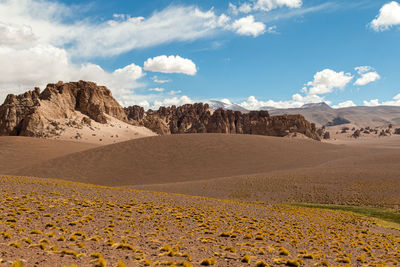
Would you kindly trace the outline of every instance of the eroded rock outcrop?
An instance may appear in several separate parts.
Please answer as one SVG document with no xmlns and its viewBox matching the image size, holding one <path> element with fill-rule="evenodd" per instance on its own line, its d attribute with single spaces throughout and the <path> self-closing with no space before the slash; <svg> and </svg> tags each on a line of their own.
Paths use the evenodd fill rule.
<svg viewBox="0 0 400 267">
<path fill-rule="evenodd" d="M 194 104 L 189 104 L 181 106 L 162 107 L 156 111 L 150 110 L 145 113 L 143 108 L 136 106 L 125 108 L 125 111 L 129 120 L 133 124 L 143 125 L 159 134 L 205 133 L 220 133 L 243 134 L 250 134 L 274 136 L 286 136 L 292 133 L 299 133 L 316 140 L 321 140 L 317 132 L 315 124 L 309 122 L 301 115 L 293 115 L 269 116 L 268 111 L 252 111 L 247 113 L 243 113 L 236 111 L 218 109 L 214 111 L 209 108 L 208 104 L 198 103 Z"/>
<path fill-rule="evenodd" d="M 0 106 L 0 135 L 15 135 L 45 137 L 58 136 L 68 127 L 85 125 L 90 127 L 92 120 L 102 124 L 107 123 L 107 115 L 134 125 L 143 126 L 159 134 L 208 133 L 248 134 L 278 136 L 287 136 L 293 133 L 300 133 L 308 137 L 319 140 L 320 136 L 317 132 L 314 124 L 309 122 L 301 115 L 270 116 L 267 111 L 253 111 L 246 113 L 223 109 L 211 110 L 208 104 L 198 103 L 179 106 L 163 107 L 156 111 L 150 110 L 146 112 L 139 106 L 134 106 L 122 108 L 112 96 L 111 91 L 103 86 L 98 86 L 92 82 L 79 81 L 77 82 L 49 84 L 41 93 L 39 87 L 20 95 L 8 95 L 3 105 Z"/>
<path fill-rule="evenodd" d="M 3 105 L 0 106 L 0 135 L 9 135 L 38 136 L 45 137 L 51 135 L 56 131 L 55 120 L 64 119 L 68 119 L 74 112 L 79 112 L 85 115 L 91 119 L 100 123 L 107 123 L 107 114 L 120 120 L 127 121 L 125 111 L 113 97 L 110 90 L 103 86 L 98 86 L 92 82 L 79 81 L 77 82 L 50 84 L 40 93 L 39 87 L 20 95 L 8 95 Z"/>
</svg>

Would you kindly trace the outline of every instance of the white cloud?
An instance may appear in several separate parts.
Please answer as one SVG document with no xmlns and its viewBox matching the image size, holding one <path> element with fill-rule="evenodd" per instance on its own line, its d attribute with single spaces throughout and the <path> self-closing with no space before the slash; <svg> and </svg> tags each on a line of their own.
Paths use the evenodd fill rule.
<svg viewBox="0 0 400 267">
<path fill-rule="evenodd" d="M 266 11 L 270 11 L 270 10 L 286 6 L 286 7 L 291 8 L 300 8 L 302 5 L 302 1 L 300 0 L 257 0 L 257 1 L 254 5 L 254 9 L 259 10 Z"/>
<path fill-rule="evenodd" d="M 231 3 L 229 3 L 229 10 L 232 14 L 237 15 L 240 13 L 249 13 L 252 11 L 270 11 L 274 9 L 285 7 L 292 8 L 300 8 L 302 5 L 302 0 L 257 0 L 252 2 L 254 2 L 255 3 L 250 3 L 246 2 L 238 6 L 235 5 Z"/>
<path fill-rule="evenodd" d="M 104 71 L 99 65 L 89 63 L 78 65 L 71 63 L 66 50 L 49 45 L 38 45 L 28 48 L 0 47 L 0 99 L 4 99 L 7 93 L 21 93 L 36 86 L 44 87 L 48 83 L 63 81 L 90 80 L 106 86 L 112 89 L 114 96 L 119 100 L 123 101 L 131 93 L 131 89 L 142 86 L 137 80 L 143 76 L 142 68 L 134 64 L 129 65 L 111 72 Z"/>
<path fill-rule="evenodd" d="M 373 69 L 371 66 L 358 66 L 360 67 L 355 67 L 355 69 L 360 75 L 362 74 L 367 73 L 374 70 Z"/>
<path fill-rule="evenodd" d="M 394 26 L 399 25 L 400 25 L 400 5 L 397 1 L 393 1 L 384 5 L 383 5 L 375 19 L 370 23 L 371 27 L 376 31 L 384 31 L 389 29 Z"/>
<path fill-rule="evenodd" d="M 324 97 L 321 97 L 317 95 L 309 95 L 303 96 L 299 94 L 294 94 L 292 97 L 292 99 L 293 101 L 301 103 L 302 105 L 308 103 L 316 103 L 325 102 L 325 101 Z"/>
<path fill-rule="evenodd" d="M 356 85 L 363 86 L 367 84 L 375 81 L 380 79 L 380 75 L 377 72 L 373 71 L 368 73 L 362 74 L 362 76 L 356 80 L 354 84 Z"/>
<path fill-rule="evenodd" d="M 392 100 L 380 102 L 379 101 L 378 99 L 374 99 L 369 101 L 365 101 L 363 102 L 365 106 L 378 106 L 382 105 L 387 106 L 400 106 L 400 94 L 398 94 L 392 98 L 394 99 Z"/>
<path fill-rule="evenodd" d="M 80 58 L 105 57 L 117 55 L 139 48 L 149 47 L 177 41 L 190 41 L 214 35 L 219 30 L 223 30 L 230 18 L 224 14 L 216 14 L 212 9 L 203 11 L 195 6 L 170 6 L 154 13 L 148 17 L 131 17 L 127 14 L 114 14 L 113 18 L 102 22 L 98 22 L 90 18 L 82 19 L 77 19 L 76 13 L 82 14 L 81 6 L 70 6 L 46 0 L 9 0 L 0 2 L 0 32 L 2 37 L 0 42 L 15 43 L 24 40 L 35 40 L 37 43 L 68 47 L 69 54 Z"/>
<path fill-rule="evenodd" d="M 339 108 L 343 108 L 356 106 L 356 105 L 353 101 L 349 100 L 342 102 L 336 105 L 334 105 L 331 107 L 337 109 Z"/>
<path fill-rule="evenodd" d="M 164 84 L 165 83 L 171 82 L 171 80 L 169 79 L 161 79 L 157 77 L 159 76 L 153 76 L 151 79 L 156 83 Z"/>
<path fill-rule="evenodd" d="M 158 100 L 154 101 L 152 108 L 155 109 L 159 108 L 161 106 L 170 106 L 174 105 L 178 106 L 186 104 L 191 104 L 195 102 L 195 101 L 190 98 L 190 97 L 183 95 L 185 96 L 178 97 L 166 98 L 162 100 Z"/>
<path fill-rule="evenodd" d="M 243 3 L 243 4 L 239 6 L 238 11 L 242 13 L 248 13 L 252 11 L 252 6 L 248 3 Z"/>
<path fill-rule="evenodd" d="M 363 101 L 364 106 L 376 106 L 380 105 L 379 100 L 377 99 L 372 99 L 374 100 L 367 101 Z"/>
<path fill-rule="evenodd" d="M 149 91 L 160 92 L 164 92 L 165 89 L 164 88 L 160 88 L 156 87 L 158 88 L 152 88 L 148 89 Z"/>
<path fill-rule="evenodd" d="M 231 3 L 230 4 L 229 2 L 228 7 L 229 12 L 235 15 L 236 15 L 240 12 L 239 11 L 236 5 L 235 5 Z"/>
<path fill-rule="evenodd" d="M 35 37 L 32 31 L 32 28 L 26 25 L 18 25 L 6 23 L 4 23 L 0 21 L 0 45 L 17 45 L 29 43 L 35 41 Z"/>
<path fill-rule="evenodd" d="M 271 26 L 267 28 L 266 32 L 271 33 L 277 33 L 276 28 L 277 30 L 277 26 L 275 25 L 273 26 Z"/>
<path fill-rule="evenodd" d="M 354 78 L 351 74 L 342 72 L 336 72 L 330 69 L 325 69 L 316 73 L 314 76 L 314 80 L 307 83 L 307 86 L 309 86 L 308 90 L 308 94 L 313 95 L 331 93 L 335 88 L 342 89 Z M 303 88 L 303 92 L 307 90 L 307 88 Z"/>
<path fill-rule="evenodd" d="M 88 57 L 95 56 L 105 56 L 116 55 L 138 48 L 149 47 L 163 44 L 175 41 L 190 41 L 212 35 L 219 29 L 223 29 L 230 18 L 224 14 L 216 15 L 213 10 L 203 11 L 194 6 L 171 6 L 153 14 L 147 18 L 140 17 L 110 20 L 104 23 L 96 25 L 86 25 L 85 30 L 89 34 L 83 35 L 80 33 L 74 40 L 75 47 L 74 53 Z"/>
<path fill-rule="evenodd" d="M 180 90 L 172 90 L 168 93 L 171 95 L 174 95 L 182 93 L 182 91 Z"/>
<path fill-rule="evenodd" d="M 229 100 L 230 99 L 225 98 L 223 99 L 222 99 L 219 101 L 225 104 L 230 105 L 233 103 Z"/>
<path fill-rule="evenodd" d="M 244 35 L 256 37 L 262 34 L 266 31 L 266 25 L 261 22 L 256 22 L 253 15 L 248 15 L 250 16 L 245 17 L 235 20 L 231 26 L 231 29 L 235 31 L 237 33 L 241 35 Z"/>
<path fill-rule="evenodd" d="M 189 75 L 195 75 L 197 71 L 196 65 L 194 64 L 192 60 L 180 57 L 181 56 L 169 56 L 163 55 L 152 58 L 147 59 L 144 63 L 144 69 L 150 71 L 154 72 L 171 73 L 181 73 Z"/>
<path fill-rule="evenodd" d="M 361 77 L 356 80 L 354 84 L 355 85 L 363 86 L 367 84 L 378 80 L 381 78 L 379 74 L 375 71 L 373 71 L 373 68 L 369 66 L 359 66 L 361 67 L 356 67 L 355 69 Z"/>
<path fill-rule="evenodd" d="M 330 105 L 330 102 L 325 100 L 323 97 L 315 96 L 317 95 L 312 95 L 306 96 L 304 97 L 298 94 L 296 94 L 292 96 L 292 100 L 280 101 L 276 101 L 272 100 L 262 101 L 257 99 L 253 96 L 251 96 L 245 101 L 239 104 L 241 106 L 249 110 L 258 110 L 261 108 L 284 108 L 282 109 L 291 108 L 298 108 L 308 103 L 314 103 L 325 102 Z"/>
</svg>

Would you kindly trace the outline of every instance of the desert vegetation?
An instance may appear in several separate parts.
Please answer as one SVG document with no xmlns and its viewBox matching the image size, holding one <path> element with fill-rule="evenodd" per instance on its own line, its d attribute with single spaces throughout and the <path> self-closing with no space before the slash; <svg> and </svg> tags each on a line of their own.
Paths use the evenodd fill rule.
<svg viewBox="0 0 400 267">
<path fill-rule="evenodd" d="M 284 265 L 289 266 L 336 266 L 369 264 L 374 265 L 396 265 L 400 259 L 400 239 L 396 231 L 380 227 L 373 219 L 342 211 L 274 204 L 263 205 L 231 200 L 224 200 L 99 186 L 56 180 L 9 176 L 2 176 L 0 180 L 1 191 L 0 222 L 0 262 L 6 266 L 47 266 L 56 264 L 60 266 L 254 266 Z"/>
</svg>

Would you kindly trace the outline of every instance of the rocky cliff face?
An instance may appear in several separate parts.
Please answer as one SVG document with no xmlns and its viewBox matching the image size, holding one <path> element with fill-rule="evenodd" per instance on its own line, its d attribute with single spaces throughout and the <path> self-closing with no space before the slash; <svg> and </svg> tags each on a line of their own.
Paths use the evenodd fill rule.
<svg viewBox="0 0 400 267">
<path fill-rule="evenodd" d="M 79 81 L 77 82 L 50 84 L 40 93 L 39 87 L 20 95 L 8 95 L 3 105 L 0 106 L 0 135 L 16 135 L 46 137 L 57 136 L 70 125 L 81 124 L 84 118 L 86 124 L 90 125 L 90 119 L 103 124 L 107 123 L 107 116 L 136 125 L 143 126 L 159 134 L 208 133 L 250 134 L 276 136 L 284 136 L 299 133 L 316 140 L 320 139 L 314 124 L 310 123 L 301 115 L 269 116 L 268 111 L 253 111 L 246 113 L 223 109 L 211 110 L 208 104 L 199 103 L 180 106 L 162 107 L 158 111 L 149 110 L 145 112 L 141 106 L 134 106 L 122 108 L 112 96 L 110 90 L 103 86 L 98 86 L 92 82 Z"/>
<path fill-rule="evenodd" d="M 39 88 L 17 96 L 12 94 L 8 95 L 3 105 L 0 106 L 0 135 L 45 136 L 51 135 L 53 125 L 55 127 L 55 120 L 69 118 L 73 113 L 78 111 L 92 119 L 100 123 L 107 123 L 107 114 L 121 120 L 128 121 L 124 110 L 112 96 L 110 90 L 102 86 L 98 86 L 92 82 L 79 81 L 77 82 L 50 84 L 41 93 Z"/>
<path fill-rule="evenodd" d="M 315 124 L 308 122 L 302 115 L 293 115 L 269 116 L 268 111 L 252 111 L 248 113 L 243 113 L 236 111 L 217 109 L 216 111 L 210 110 L 208 104 L 197 103 L 195 104 L 189 104 L 177 107 L 162 107 L 156 111 L 150 110 L 145 113 L 143 108 L 136 106 L 125 108 L 126 113 L 129 121 L 134 124 L 142 125 L 160 134 L 200 133 L 221 133 L 244 134 L 250 134 L 274 136 L 286 136 L 292 133 L 299 133 L 316 140 L 321 140 L 316 130 Z"/>
</svg>

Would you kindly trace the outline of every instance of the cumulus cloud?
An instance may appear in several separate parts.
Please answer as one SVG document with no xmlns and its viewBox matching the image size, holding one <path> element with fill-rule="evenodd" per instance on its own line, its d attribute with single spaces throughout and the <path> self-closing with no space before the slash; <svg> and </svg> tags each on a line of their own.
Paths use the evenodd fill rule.
<svg viewBox="0 0 400 267">
<path fill-rule="evenodd" d="M 175 56 L 171 55 L 171 56 L 162 55 L 156 57 L 147 59 L 144 63 L 144 69 L 150 71 L 154 72 L 171 73 L 180 73 L 188 75 L 195 75 L 197 71 L 196 65 L 192 60 L 180 57 L 181 56 Z"/>
<path fill-rule="evenodd" d="M 324 98 L 317 95 L 309 95 L 303 96 L 299 94 L 295 94 L 292 96 L 292 100 L 296 102 L 304 104 L 309 103 L 317 103 L 324 102 L 325 100 Z"/>
<path fill-rule="evenodd" d="M 17 25 L 9 23 L 5 23 L 0 21 L 0 34 L 1 38 L 0 41 L 0 45 L 19 45 L 29 43 L 35 41 L 36 37 L 34 35 L 30 26 L 24 25 Z"/>
<path fill-rule="evenodd" d="M 141 86 L 138 80 L 144 75 L 140 66 L 133 64 L 117 69 L 112 72 L 107 72 L 98 65 L 89 63 L 79 65 L 71 63 L 70 59 L 66 50 L 50 45 L 37 45 L 33 47 L 20 49 L 12 47 L 0 47 L 0 78 L 0 97 L 2 101 L 8 93 L 21 93 L 36 86 L 44 87 L 48 83 L 62 81 L 91 80 L 113 89 L 113 93 L 116 98 L 123 101 L 131 93 L 131 89 Z M 14 63 L 19 61 L 19 65 Z"/>
<path fill-rule="evenodd" d="M 364 105 L 367 106 L 378 106 L 382 105 L 389 106 L 400 106 L 400 94 L 396 94 L 398 95 L 394 96 L 392 100 L 380 102 L 379 101 L 378 99 L 375 99 L 367 101 L 363 101 Z"/>
<path fill-rule="evenodd" d="M 336 105 L 334 105 L 331 107 L 337 109 L 339 108 L 343 108 L 356 106 L 356 105 L 353 101 L 349 100 L 342 102 Z"/>
<path fill-rule="evenodd" d="M 298 108 L 308 103 L 314 103 L 325 102 L 329 105 L 331 103 L 323 98 L 316 95 L 302 96 L 300 94 L 296 94 L 292 96 L 292 100 L 280 101 L 268 100 L 264 101 L 260 100 L 253 96 L 247 97 L 249 98 L 238 105 L 249 110 L 255 110 L 271 108 L 284 108 L 282 109 L 291 108 Z"/>
<path fill-rule="evenodd" d="M 374 100 L 367 101 L 363 101 L 364 106 L 376 106 L 380 105 L 379 100 L 377 99 L 372 99 Z"/>
<path fill-rule="evenodd" d="M 376 31 L 383 31 L 388 30 L 392 27 L 398 25 L 400 25 L 400 5 L 397 1 L 393 1 L 383 5 L 375 19 L 370 23 L 370 26 Z"/>
<path fill-rule="evenodd" d="M 343 89 L 353 78 L 352 74 L 341 72 L 337 72 L 333 70 L 329 69 L 325 69 L 316 73 L 313 80 L 307 83 L 308 88 L 303 88 L 303 91 L 307 91 L 309 95 L 314 95 L 330 93 L 336 88 Z"/>
<path fill-rule="evenodd" d="M 235 20 L 231 26 L 231 29 L 235 31 L 237 33 L 241 35 L 244 35 L 256 37 L 262 34 L 266 31 L 266 25 L 261 22 L 256 22 L 253 15 L 250 15 L 245 17 Z"/>
<path fill-rule="evenodd" d="M 243 4 L 239 6 L 238 11 L 242 13 L 248 13 L 252 11 L 252 6 L 248 3 L 243 3 Z"/>
<path fill-rule="evenodd" d="M 161 106 L 170 106 L 174 105 L 178 106 L 186 104 L 191 104 L 195 102 L 194 100 L 189 97 L 184 95 L 184 96 L 168 98 L 166 98 L 162 100 L 158 100 L 154 101 L 152 108 L 155 109 L 159 108 Z"/>
<path fill-rule="evenodd" d="M 363 86 L 367 84 L 378 80 L 381 78 L 379 74 L 375 71 L 373 71 L 373 68 L 369 66 L 359 66 L 361 67 L 356 67 L 355 69 L 361 77 L 356 80 L 354 84 L 354 85 Z"/>
</svg>

